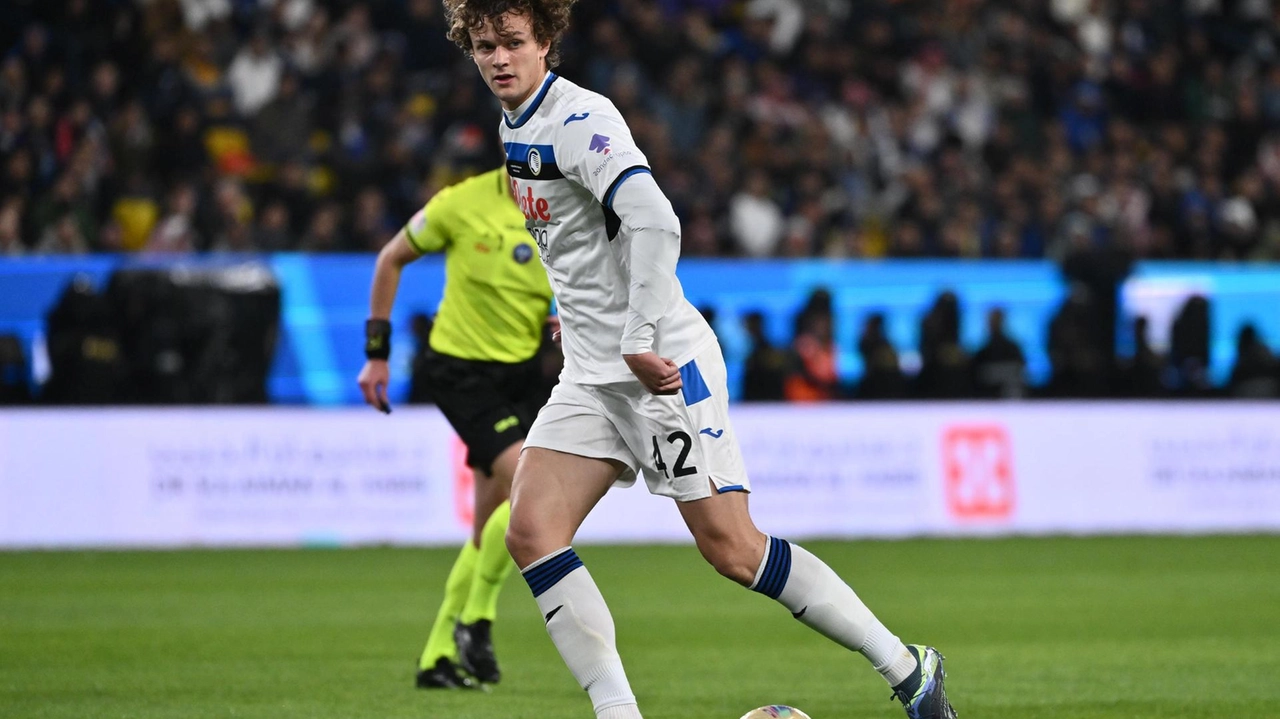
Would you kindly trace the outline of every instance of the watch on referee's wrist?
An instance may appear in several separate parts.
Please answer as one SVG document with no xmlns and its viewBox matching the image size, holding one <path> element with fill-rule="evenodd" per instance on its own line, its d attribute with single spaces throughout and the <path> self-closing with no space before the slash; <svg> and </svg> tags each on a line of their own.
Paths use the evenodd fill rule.
<svg viewBox="0 0 1280 719">
<path fill-rule="evenodd" d="M 390 354 L 392 329 L 389 321 L 384 319 L 368 319 L 365 324 L 365 355 L 367 359 L 376 360 L 387 360 Z"/>
</svg>

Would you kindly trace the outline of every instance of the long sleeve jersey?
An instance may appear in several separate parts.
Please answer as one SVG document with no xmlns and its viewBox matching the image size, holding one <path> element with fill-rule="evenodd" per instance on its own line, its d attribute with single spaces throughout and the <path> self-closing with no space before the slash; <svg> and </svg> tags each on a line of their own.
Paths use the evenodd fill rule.
<svg viewBox="0 0 1280 719">
<path fill-rule="evenodd" d="M 526 226 L 535 241 L 557 301 L 565 362 L 562 378 L 582 384 L 600 384 L 634 379 L 621 356 L 650 350 L 682 366 L 716 340 L 708 324 L 686 298 L 674 272 L 679 250 L 679 225 L 669 204 L 652 182 L 648 164 L 616 107 L 606 98 L 548 72 L 538 90 L 515 111 L 505 111 L 500 129 L 513 191 L 526 220 Z M 618 192 L 629 182 L 634 182 L 633 191 Z"/>
</svg>

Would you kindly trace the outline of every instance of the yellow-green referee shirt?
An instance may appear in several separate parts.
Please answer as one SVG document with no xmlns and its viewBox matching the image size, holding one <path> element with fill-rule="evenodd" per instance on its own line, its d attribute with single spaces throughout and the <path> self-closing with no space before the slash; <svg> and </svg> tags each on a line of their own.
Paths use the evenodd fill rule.
<svg viewBox="0 0 1280 719">
<path fill-rule="evenodd" d="M 432 350 L 461 359 L 515 363 L 530 359 L 539 348 L 542 328 L 553 296 L 535 245 L 525 227 L 525 218 L 510 196 L 505 167 L 475 176 L 440 191 L 406 224 L 405 233 L 411 246 L 419 253 L 446 252 L 444 292 L 429 340 Z"/>
</svg>

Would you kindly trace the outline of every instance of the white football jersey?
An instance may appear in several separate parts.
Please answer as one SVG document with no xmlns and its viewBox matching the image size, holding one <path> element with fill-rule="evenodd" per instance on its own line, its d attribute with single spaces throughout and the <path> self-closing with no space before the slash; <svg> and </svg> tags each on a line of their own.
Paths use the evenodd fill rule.
<svg viewBox="0 0 1280 719">
<path fill-rule="evenodd" d="M 629 238 L 620 236 L 621 222 L 611 209 L 613 193 L 630 175 L 649 172 L 648 165 L 616 107 L 606 98 L 549 72 L 537 92 L 514 112 L 504 111 L 501 133 L 514 192 L 539 251 L 557 301 L 565 360 L 562 379 L 582 384 L 600 384 L 635 379 L 622 359 L 621 341 L 627 317 L 630 275 L 623 260 Z M 656 325 L 653 351 L 682 367 L 716 339 L 699 312 L 685 298 L 678 280 L 673 278 L 673 292 L 664 315 Z"/>
</svg>

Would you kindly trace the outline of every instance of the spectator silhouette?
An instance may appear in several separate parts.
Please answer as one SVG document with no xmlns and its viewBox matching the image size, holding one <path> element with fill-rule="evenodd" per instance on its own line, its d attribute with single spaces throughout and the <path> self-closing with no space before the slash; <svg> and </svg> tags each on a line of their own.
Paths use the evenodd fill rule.
<svg viewBox="0 0 1280 719">
<path fill-rule="evenodd" d="M 1172 325 L 1170 358 L 1175 387 L 1178 393 L 1187 396 L 1205 396 L 1211 392 L 1208 374 L 1210 355 L 1209 341 L 1210 331 L 1209 303 L 1205 297 L 1196 294 L 1187 300 Z"/>
<path fill-rule="evenodd" d="M 1162 379 L 1162 373 L 1165 363 L 1164 358 L 1151 347 L 1148 335 L 1148 321 L 1146 317 L 1140 316 L 1134 319 L 1133 326 L 1135 349 L 1133 356 L 1119 362 L 1115 391 L 1116 395 L 1124 397 L 1147 398 L 1158 397 L 1166 394 Z"/>
<path fill-rule="evenodd" d="M 744 364 L 742 395 L 743 401 L 782 401 L 784 397 L 784 383 L 786 378 L 787 360 L 785 352 L 773 346 L 767 338 L 765 331 L 763 314 L 758 311 L 751 311 L 744 318 L 743 323 L 751 342 L 751 348 Z"/>
<path fill-rule="evenodd" d="M 1051 322 L 1049 333 L 1049 357 L 1053 369 L 1047 393 L 1055 397 L 1102 397 L 1107 393 L 1108 351 L 1098 345 L 1092 325 L 1096 310 L 1089 291 L 1077 285 Z"/>
<path fill-rule="evenodd" d="M 1026 363 L 1025 356 L 1018 344 L 1005 332 L 1005 312 L 999 308 L 992 308 L 987 315 L 988 340 L 974 355 L 972 363 L 974 388 L 978 397 L 1013 399 L 1025 397 L 1027 391 L 1025 373 Z"/>
<path fill-rule="evenodd" d="M 921 370 L 916 379 L 917 395 L 922 398 L 933 399 L 954 399 L 972 396 L 969 358 L 959 341 L 960 331 L 960 314 L 958 298 L 954 292 L 947 291 L 940 294 L 922 321 L 921 330 Z"/>
<path fill-rule="evenodd" d="M 898 354 L 887 336 L 885 329 L 885 315 L 881 312 L 874 312 L 867 317 L 858 341 L 858 350 L 864 365 L 864 373 L 857 389 L 857 397 L 861 399 L 897 399 L 906 396 L 906 383 L 900 367 Z"/>
<path fill-rule="evenodd" d="M 836 369 L 831 296 L 826 289 L 817 289 L 811 296 L 797 317 L 793 348 L 796 361 L 785 382 L 785 396 L 790 401 L 818 401 L 835 399 L 838 393 L 838 377 Z"/>
<path fill-rule="evenodd" d="M 1232 371 L 1227 388 L 1230 395 L 1234 397 L 1259 399 L 1280 397 L 1280 368 L 1272 352 L 1261 339 L 1255 325 L 1245 324 L 1240 330 L 1237 336 L 1237 350 L 1236 363 Z"/>
<path fill-rule="evenodd" d="M 31 400 L 28 384 L 28 370 L 21 342 L 17 336 L 12 334 L 0 334 L 0 405 L 15 404 L 22 404 Z"/>
<path fill-rule="evenodd" d="M 719 336 L 716 330 L 717 314 L 716 309 L 708 304 L 698 308 L 699 313 L 707 323 L 719 341 Z"/>
</svg>

